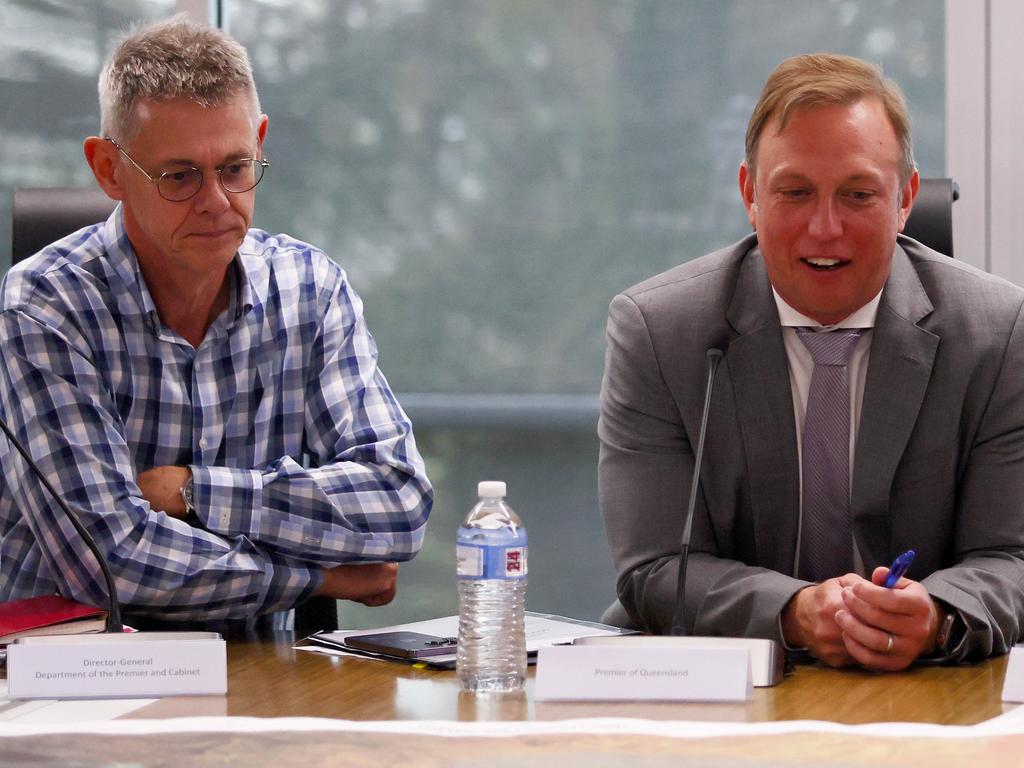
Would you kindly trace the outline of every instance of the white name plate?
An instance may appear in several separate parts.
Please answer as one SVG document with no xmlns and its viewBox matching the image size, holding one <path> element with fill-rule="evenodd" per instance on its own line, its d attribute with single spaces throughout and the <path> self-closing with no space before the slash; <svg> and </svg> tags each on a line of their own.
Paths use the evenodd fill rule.
<svg viewBox="0 0 1024 768">
<path fill-rule="evenodd" d="M 1011 648 L 1005 675 L 1002 693 L 1002 700 L 1012 702 L 1024 702 L 1024 645 L 1018 645 Z"/>
<path fill-rule="evenodd" d="M 640 635 L 604 636 L 582 637 L 574 639 L 573 645 L 593 645 L 629 647 L 639 654 L 653 648 L 667 648 L 672 649 L 718 647 L 746 649 L 750 656 L 752 683 L 754 687 L 771 687 L 783 681 L 785 662 L 785 654 L 780 644 L 771 640 L 759 638 L 687 636 Z"/>
<path fill-rule="evenodd" d="M 151 632 L 151 633 L 74 635 L 25 638 L 8 646 L 7 669 L 9 696 L 14 699 L 124 698 L 181 695 L 224 695 L 227 689 L 225 641 L 215 632 Z"/>
<path fill-rule="evenodd" d="M 639 653 L 636 648 L 609 646 L 556 646 L 540 649 L 538 653 L 535 692 L 536 700 L 567 701 L 743 701 L 752 698 L 749 650 L 740 648 L 702 647 L 678 648 L 645 648 Z"/>
</svg>

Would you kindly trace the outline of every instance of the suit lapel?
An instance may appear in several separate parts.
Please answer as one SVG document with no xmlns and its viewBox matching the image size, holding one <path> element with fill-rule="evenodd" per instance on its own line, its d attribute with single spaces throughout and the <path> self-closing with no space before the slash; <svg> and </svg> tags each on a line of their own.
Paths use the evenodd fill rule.
<svg viewBox="0 0 1024 768">
<path fill-rule="evenodd" d="M 894 254 L 892 271 L 884 289 L 873 334 L 855 455 L 851 500 L 851 518 L 862 560 L 868 565 L 886 562 L 890 557 L 891 519 L 889 505 L 890 490 L 895 473 L 915 425 L 930 378 L 939 340 L 937 336 L 917 326 L 917 322 L 932 311 L 932 306 L 905 252 L 897 246 Z"/>
<path fill-rule="evenodd" d="M 775 303 L 759 249 L 751 250 L 744 261 L 727 317 L 738 335 L 730 344 L 726 358 L 729 379 L 733 389 L 748 477 L 758 563 L 777 571 L 790 573 L 794 564 L 799 504 L 799 476 L 794 416 L 787 358 Z"/>
</svg>

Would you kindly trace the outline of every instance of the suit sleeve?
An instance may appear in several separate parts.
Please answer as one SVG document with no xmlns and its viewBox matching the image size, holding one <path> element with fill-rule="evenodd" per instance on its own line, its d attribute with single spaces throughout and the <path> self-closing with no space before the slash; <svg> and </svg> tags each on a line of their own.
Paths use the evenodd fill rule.
<svg viewBox="0 0 1024 768">
<path fill-rule="evenodd" d="M 635 624 L 650 632 L 669 633 L 676 599 L 680 543 L 694 463 L 694 449 L 675 397 L 667 384 L 643 313 L 631 297 L 619 294 L 611 304 L 608 323 L 606 365 L 601 394 L 599 488 L 602 511 L 616 569 L 618 597 Z M 684 613 L 688 633 L 780 638 L 778 616 L 790 597 L 807 584 L 766 568 L 749 566 L 735 559 L 728 536 L 715 535 L 703 496 L 698 495 L 688 567 Z M 695 355 L 694 383 L 697 418 L 703 394 L 703 355 Z"/>
<path fill-rule="evenodd" d="M 965 470 L 958 488 L 950 567 L 937 570 L 921 581 L 931 595 L 961 612 L 968 625 L 966 641 L 961 648 L 957 659 L 981 658 L 1006 652 L 1020 640 L 1024 615 L 1024 375 L 1024 331 L 1019 310 L 1010 332 L 1001 364 L 967 457 Z"/>
</svg>

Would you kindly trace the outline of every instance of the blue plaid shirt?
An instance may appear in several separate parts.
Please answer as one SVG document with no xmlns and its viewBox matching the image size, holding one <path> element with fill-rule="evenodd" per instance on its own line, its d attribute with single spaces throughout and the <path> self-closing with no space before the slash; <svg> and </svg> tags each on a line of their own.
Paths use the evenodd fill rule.
<svg viewBox="0 0 1024 768">
<path fill-rule="evenodd" d="M 406 417 L 377 366 L 377 349 L 343 270 L 313 246 L 250 229 L 229 272 L 232 290 L 229 309 L 213 322 L 198 350 L 161 323 L 124 230 L 120 206 L 105 223 L 81 230 L 11 269 L 0 288 L 0 338 L 5 360 L 0 366 L 0 408 L 41 468 L 97 540 L 115 575 L 119 599 L 131 612 L 173 621 L 240 619 L 290 607 L 312 594 L 322 581 L 321 569 L 342 563 L 409 560 L 421 546 L 433 496 Z M 61 512 L 10 445 L 0 436 L 0 600 L 57 592 L 89 604 L 104 605 L 106 591 L 97 564 Z M 200 527 L 152 509 L 135 482 L 139 472 L 161 465 L 189 465 L 194 477 L 194 499 Z"/>
</svg>

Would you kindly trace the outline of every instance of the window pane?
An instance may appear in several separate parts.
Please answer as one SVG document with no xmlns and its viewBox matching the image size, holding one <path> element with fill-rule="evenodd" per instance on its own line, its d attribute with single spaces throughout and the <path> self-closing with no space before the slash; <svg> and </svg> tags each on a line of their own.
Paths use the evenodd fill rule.
<svg viewBox="0 0 1024 768">
<path fill-rule="evenodd" d="M 878 60 L 911 96 L 919 160 L 925 176 L 943 173 L 943 1 L 935 0 L 822 1 L 566 0 L 558 2 L 415 0 L 228 2 L 230 28 L 251 50 L 262 99 L 271 119 L 267 151 L 275 165 L 261 192 L 261 225 L 288 231 L 324 248 L 344 265 L 363 296 L 393 384 L 399 391 L 595 393 L 602 373 L 604 311 L 612 294 L 645 276 L 733 241 L 748 229 L 735 182 L 747 117 L 767 74 L 785 55 L 827 49 Z"/>
<path fill-rule="evenodd" d="M 596 497 L 596 402 L 603 362 L 603 331 L 610 297 L 640 279 L 734 241 L 749 230 L 735 181 L 747 119 L 767 74 L 785 56 L 828 49 L 877 61 L 908 92 L 918 160 L 924 176 L 944 171 L 944 13 L 942 0 L 729 0 L 639 0 L 554 2 L 430 0 L 228 2 L 230 29 L 251 50 L 264 109 L 271 117 L 267 151 L 274 164 L 260 191 L 259 226 L 289 232 L 323 248 L 347 269 L 380 344 L 383 368 L 412 414 L 438 495 L 428 541 L 420 558 L 403 568 L 398 599 L 387 610 L 345 606 L 342 625 L 369 626 L 455 612 L 453 533 L 474 499 L 477 479 L 506 479 L 512 504 L 529 528 L 531 547 L 528 608 L 596 619 L 614 596 L 614 580 Z M 584 414 L 559 427 L 555 411 L 529 397 L 574 394 Z M 495 395 L 482 408 L 467 393 Z"/>
<path fill-rule="evenodd" d="M 611 295 L 644 277 L 733 241 L 748 229 L 735 186 L 746 120 L 766 74 L 785 56 L 819 50 L 842 51 L 877 61 L 905 88 L 912 106 L 918 162 L 924 176 L 944 173 L 944 13 L 942 0 L 630 0 L 545 2 L 434 0 L 245 0 L 226 3 L 232 32 L 249 48 L 271 127 L 266 151 L 274 164 L 261 189 L 257 225 L 288 232 L 323 247 L 348 270 L 382 348 L 382 365 L 409 408 L 438 493 L 428 544 L 418 559 L 403 568 L 399 598 L 386 610 L 345 607 L 344 625 L 368 626 L 455 611 L 453 535 L 480 478 L 504 478 L 531 535 L 529 608 L 595 619 L 613 595 L 613 577 L 596 499 L 596 398 L 601 376 L 605 312 Z M 7 112 L 2 184 L 89 183 L 78 141 L 96 125 L 93 80 L 112 28 L 128 15 L 161 15 L 170 3 L 66 3 L 14 4 L 22 20 L 6 31 L 8 57 L 31 45 L 4 86 L 21 94 L 7 102 L 29 106 Z"/>
<path fill-rule="evenodd" d="M 595 619 L 613 595 L 613 577 L 596 498 L 596 394 L 600 385 L 606 305 L 613 294 L 642 278 L 735 240 L 748 229 L 735 184 L 746 120 L 764 78 L 783 56 L 828 49 L 876 60 L 905 88 L 911 105 L 918 162 L 924 176 L 944 173 L 944 0 L 562 0 L 558 2 L 433 0 L 228 0 L 231 31 L 249 48 L 270 125 L 267 153 L 274 164 L 260 188 L 257 226 L 293 234 L 324 248 L 349 271 L 381 347 L 383 368 L 412 413 L 438 496 L 424 553 L 403 569 L 399 597 L 388 609 L 345 608 L 343 624 L 369 626 L 455 611 L 453 534 L 481 479 L 504 478 L 531 535 L 529 608 Z M 0 95 L 6 107 L 0 118 L 0 264 L 10 260 L 10 192 L 15 186 L 92 185 L 80 141 L 99 128 L 94 84 L 104 56 L 127 23 L 173 14 L 174 0 L 0 0 Z M 467 393 L 491 394 L 492 400 L 467 399 Z"/>
<path fill-rule="evenodd" d="M 169 16 L 174 12 L 175 0 L 111 0 L 84 2 L 77 0 L 0 0 L 0 102 L 6 106 L 0 113 L 0 247 L 0 266 L 10 265 L 11 239 L 11 192 L 18 187 L 74 186 L 91 187 L 95 182 L 82 154 L 82 140 L 99 131 L 99 110 L 97 100 L 97 78 L 103 62 L 114 41 L 131 22 Z"/>
</svg>

